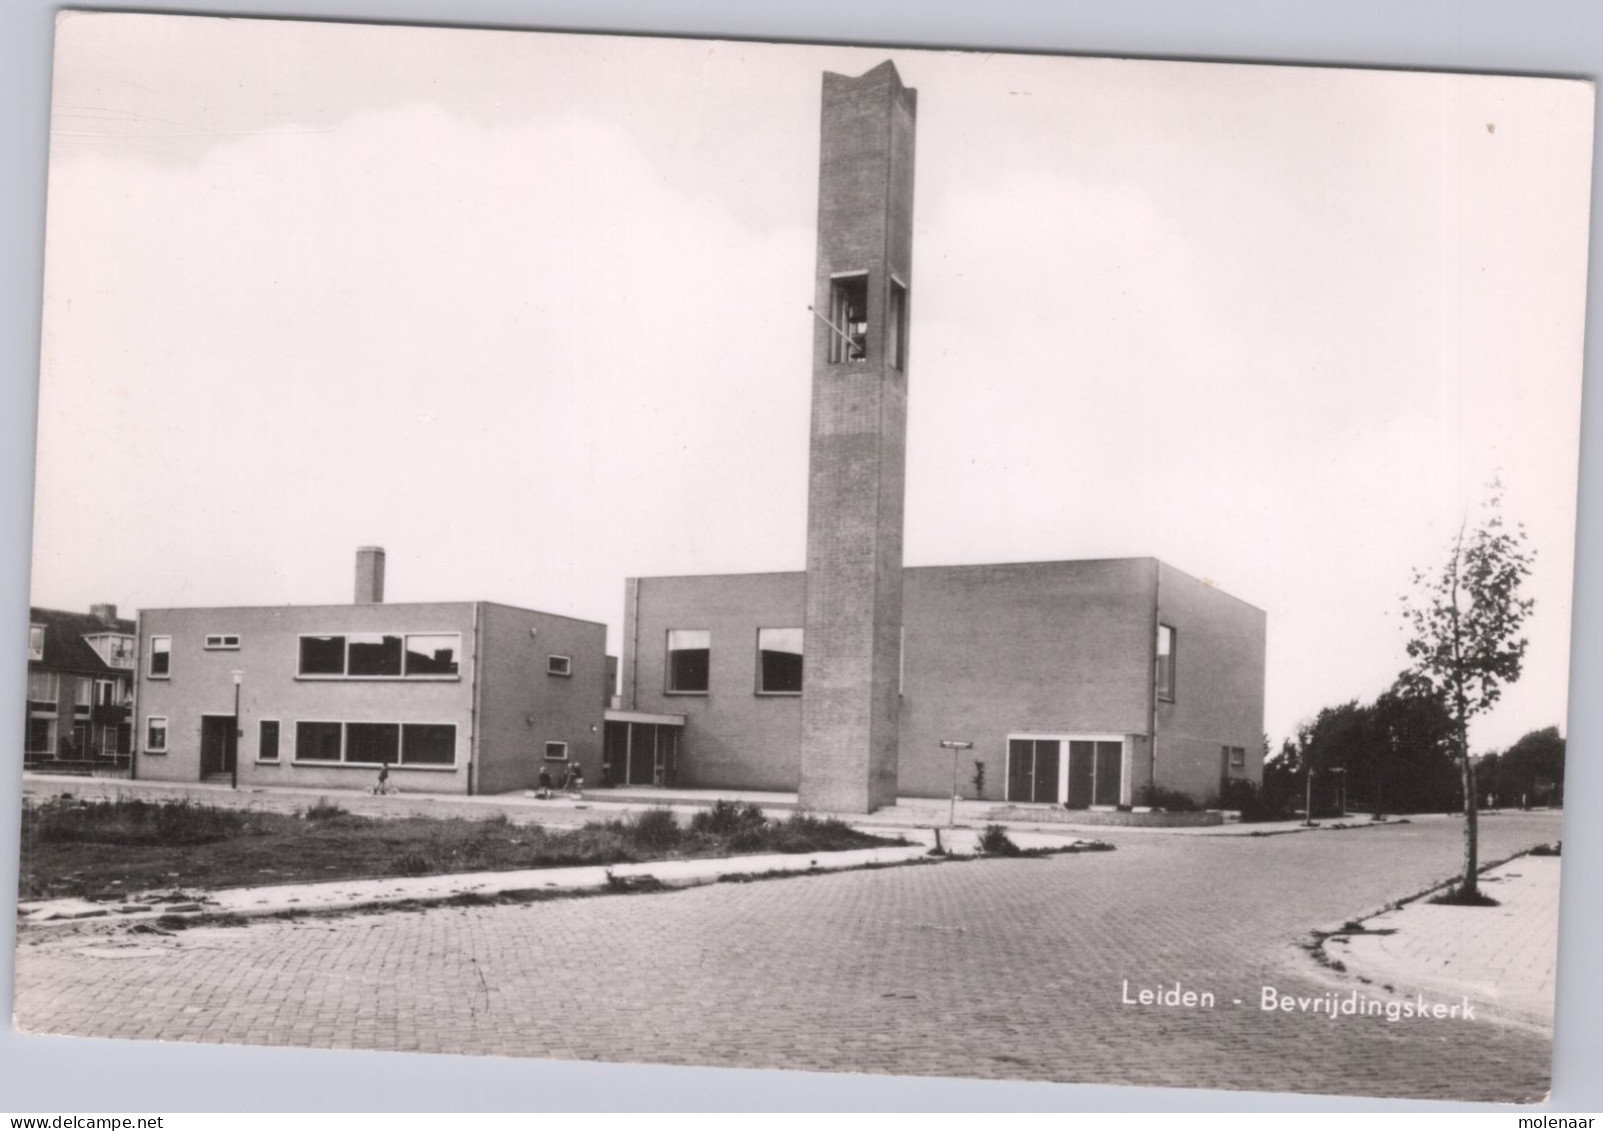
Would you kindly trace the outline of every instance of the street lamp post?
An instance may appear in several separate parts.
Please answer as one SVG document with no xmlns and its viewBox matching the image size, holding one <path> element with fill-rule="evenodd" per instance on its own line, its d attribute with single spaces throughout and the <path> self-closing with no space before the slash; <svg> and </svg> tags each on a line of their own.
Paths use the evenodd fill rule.
<svg viewBox="0 0 1603 1131">
<path fill-rule="evenodd" d="M 230 753 L 231 788 L 238 790 L 238 772 L 240 740 L 242 736 L 240 724 L 240 709 L 241 687 L 244 675 L 244 671 L 236 670 L 231 673 L 234 689 L 233 734 Z"/>
<path fill-rule="evenodd" d="M 1305 800 L 1305 826 L 1310 826 L 1314 824 L 1311 805 L 1312 791 L 1312 782 L 1314 771 L 1311 762 L 1306 771 Z"/>
<path fill-rule="evenodd" d="M 952 766 L 952 793 L 948 825 L 955 826 L 955 807 L 958 797 L 958 751 L 972 749 L 973 742 L 953 740 L 942 740 L 939 744 L 941 748 L 951 749 L 953 761 Z"/>
</svg>

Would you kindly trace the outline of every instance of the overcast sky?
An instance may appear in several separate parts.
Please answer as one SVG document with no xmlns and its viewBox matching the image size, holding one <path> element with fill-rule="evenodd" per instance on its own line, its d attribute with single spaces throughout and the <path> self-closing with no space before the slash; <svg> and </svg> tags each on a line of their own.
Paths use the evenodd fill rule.
<svg viewBox="0 0 1603 1131">
<path fill-rule="evenodd" d="M 906 527 L 908 565 L 1155 555 L 1268 611 L 1267 729 L 1275 743 L 1323 706 L 1379 694 L 1406 663 L 1398 605 L 1414 566 L 1433 566 L 1494 471 L 1538 551 L 1526 676 L 1472 735 L 1485 748 L 1565 719 L 1593 92 L 1581 82 L 140 16 L 71 14 L 58 25 L 49 200 L 33 602 L 60 608 L 348 602 L 356 545 L 387 546 L 389 601 L 490 599 L 608 622 L 618 651 L 625 576 L 801 569 L 804 543 L 820 72 L 861 73 L 889 55 L 919 95 Z"/>
</svg>

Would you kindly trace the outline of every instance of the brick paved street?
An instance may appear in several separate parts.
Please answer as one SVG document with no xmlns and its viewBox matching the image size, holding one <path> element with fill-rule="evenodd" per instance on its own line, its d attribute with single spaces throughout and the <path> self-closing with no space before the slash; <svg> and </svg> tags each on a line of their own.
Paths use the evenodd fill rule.
<svg viewBox="0 0 1603 1131">
<path fill-rule="evenodd" d="M 1338 923 L 1452 874 L 1459 849 L 1459 823 L 1432 817 L 1408 825 L 1263 838 L 1108 835 L 1118 852 L 941 864 L 643 895 L 203 928 L 164 938 L 89 927 L 24 930 L 17 958 L 16 1024 L 26 1031 L 193 1041 L 391 1049 L 713 1065 L 1517 1101 L 1539 1099 L 1547 1089 L 1551 1043 L 1542 1035 L 1485 1020 L 1388 1023 L 1384 1018 L 1259 1012 L 1260 986 L 1311 995 L 1346 985 L 1295 948 L 1310 928 Z M 1483 859 L 1494 859 L 1560 835 L 1556 814 L 1505 815 L 1483 822 Z M 1175 983 L 1219 996 L 1212 1011 L 1121 1005 L 1121 981 L 1136 987 Z"/>
</svg>

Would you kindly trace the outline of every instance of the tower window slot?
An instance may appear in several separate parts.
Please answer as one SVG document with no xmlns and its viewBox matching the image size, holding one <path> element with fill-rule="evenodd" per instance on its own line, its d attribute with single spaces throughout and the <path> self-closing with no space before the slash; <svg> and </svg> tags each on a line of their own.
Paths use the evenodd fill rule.
<svg viewBox="0 0 1603 1131">
<path fill-rule="evenodd" d="M 831 362 L 865 362 L 867 357 L 868 309 L 868 278 L 867 273 L 834 278 L 831 282 L 831 294 L 829 324 L 830 345 L 829 356 Z"/>
</svg>

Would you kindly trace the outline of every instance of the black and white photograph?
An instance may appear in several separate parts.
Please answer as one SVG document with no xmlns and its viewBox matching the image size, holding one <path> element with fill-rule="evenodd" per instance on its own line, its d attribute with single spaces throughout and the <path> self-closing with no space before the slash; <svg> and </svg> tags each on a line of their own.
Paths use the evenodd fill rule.
<svg viewBox="0 0 1603 1131">
<path fill-rule="evenodd" d="M 21 1033 L 107 1039 L 734 1069 L 1539 1104 L 1552 1087 L 1595 88 L 1575 78 L 66 10 L 55 23 L 25 703 L 14 739 L 22 790 L 13 1024 Z"/>
</svg>

